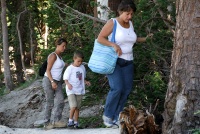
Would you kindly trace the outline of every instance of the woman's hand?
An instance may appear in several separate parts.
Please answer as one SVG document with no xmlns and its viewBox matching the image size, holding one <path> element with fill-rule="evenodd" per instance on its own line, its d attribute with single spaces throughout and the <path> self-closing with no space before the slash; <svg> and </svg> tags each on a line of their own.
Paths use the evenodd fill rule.
<svg viewBox="0 0 200 134">
<path fill-rule="evenodd" d="M 148 38 L 152 39 L 153 35 L 151 32 L 150 34 L 149 34 L 145 37 L 138 37 L 137 40 L 138 43 L 142 43 L 146 42 L 147 38 Z"/>
<path fill-rule="evenodd" d="M 119 57 L 122 53 L 122 50 L 121 49 L 118 45 L 114 44 L 113 47 L 118 55 Z"/>
<path fill-rule="evenodd" d="M 50 83 L 52 84 L 52 89 L 56 90 L 57 88 L 57 84 L 54 82 Z"/>
</svg>

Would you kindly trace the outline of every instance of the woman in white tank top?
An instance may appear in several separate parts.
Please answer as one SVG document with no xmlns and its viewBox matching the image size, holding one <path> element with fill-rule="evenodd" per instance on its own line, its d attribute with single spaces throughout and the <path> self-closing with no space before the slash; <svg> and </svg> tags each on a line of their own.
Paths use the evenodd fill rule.
<svg viewBox="0 0 200 134">
<path fill-rule="evenodd" d="M 67 42 L 65 39 L 61 38 L 56 41 L 56 47 L 55 51 L 51 53 L 48 57 L 47 62 L 48 62 L 46 71 L 43 78 L 43 87 L 45 92 L 46 102 L 45 110 L 44 115 L 45 124 L 44 125 L 45 129 L 50 129 L 58 127 L 66 127 L 66 123 L 60 121 L 62 116 L 62 112 L 64 107 L 64 97 L 62 89 L 62 82 L 61 78 L 63 69 L 64 69 L 65 65 L 64 61 L 62 60 L 61 53 L 63 53 L 66 47 L 67 43 Z M 51 118 L 52 111 L 53 108 L 55 110 L 52 117 Z"/>
<path fill-rule="evenodd" d="M 119 113 L 122 111 L 127 100 L 127 98 L 133 87 L 133 53 L 132 49 L 135 42 L 142 42 L 146 41 L 146 38 L 139 38 L 134 31 L 134 29 L 133 25 L 131 21 L 133 15 L 136 10 L 135 4 L 130 0 L 131 1 L 126 0 L 122 0 L 118 7 L 118 11 L 119 15 L 117 18 L 113 18 L 117 21 L 117 25 L 115 38 L 116 42 L 114 43 L 109 41 L 110 36 L 111 38 L 112 33 L 113 25 L 114 27 L 113 19 L 111 19 L 105 24 L 100 33 L 97 39 L 99 43 L 103 44 L 107 46 L 110 46 L 114 48 L 118 55 L 118 58 L 116 66 L 114 71 L 113 74 L 106 75 L 109 81 L 110 89 L 106 99 L 106 103 L 104 109 L 103 118 L 104 124 L 108 127 L 118 127 L 119 125 Z"/>
</svg>

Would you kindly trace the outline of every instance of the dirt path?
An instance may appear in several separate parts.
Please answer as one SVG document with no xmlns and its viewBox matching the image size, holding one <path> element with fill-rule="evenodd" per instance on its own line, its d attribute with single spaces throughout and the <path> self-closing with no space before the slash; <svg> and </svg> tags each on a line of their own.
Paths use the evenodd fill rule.
<svg viewBox="0 0 200 134">
<path fill-rule="evenodd" d="M 25 129 L 13 128 L 9 128 L 4 126 L 0 126 L 0 134 L 120 134 L 119 129 L 107 128 L 90 129 L 61 129 L 44 130 L 42 129 Z"/>
</svg>

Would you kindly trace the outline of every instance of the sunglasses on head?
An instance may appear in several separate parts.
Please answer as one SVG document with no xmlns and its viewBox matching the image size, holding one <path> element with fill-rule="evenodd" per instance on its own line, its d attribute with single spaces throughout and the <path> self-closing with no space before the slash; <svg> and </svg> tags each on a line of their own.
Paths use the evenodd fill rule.
<svg viewBox="0 0 200 134">
<path fill-rule="evenodd" d="M 66 42 L 66 40 L 64 39 L 59 39 L 58 41 L 58 45 L 60 45 L 64 42 Z"/>
</svg>

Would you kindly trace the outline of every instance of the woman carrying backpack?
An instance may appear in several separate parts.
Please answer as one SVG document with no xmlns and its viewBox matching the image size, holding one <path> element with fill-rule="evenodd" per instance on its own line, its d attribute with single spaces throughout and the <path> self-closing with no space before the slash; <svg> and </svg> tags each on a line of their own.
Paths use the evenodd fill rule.
<svg viewBox="0 0 200 134">
<path fill-rule="evenodd" d="M 66 127 L 66 123 L 60 121 L 61 117 L 62 117 L 62 113 L 64 106 L 64 97 L 62 89 L 62 81 L 61 79 L 63 70 L 65 66 L 65 64 L 63 60 L 62 61 L 61 53 L 63 53 L 66 48 L 67 42 L 64 38 L 60 38 L 55 42 L 56 47 L 55 51 L 50 54 L 47 59 L 47 68 L 43 78 L 43 86 L 45 93 L 46 100 L 45 113 L 45 121 L 46 121 L 44 125 L 45 129 L 50 129 L 57 128 Z M 56 110 L 53 113 L 53 117 L 51 118 L 52 109 Z"/>
</svg>

